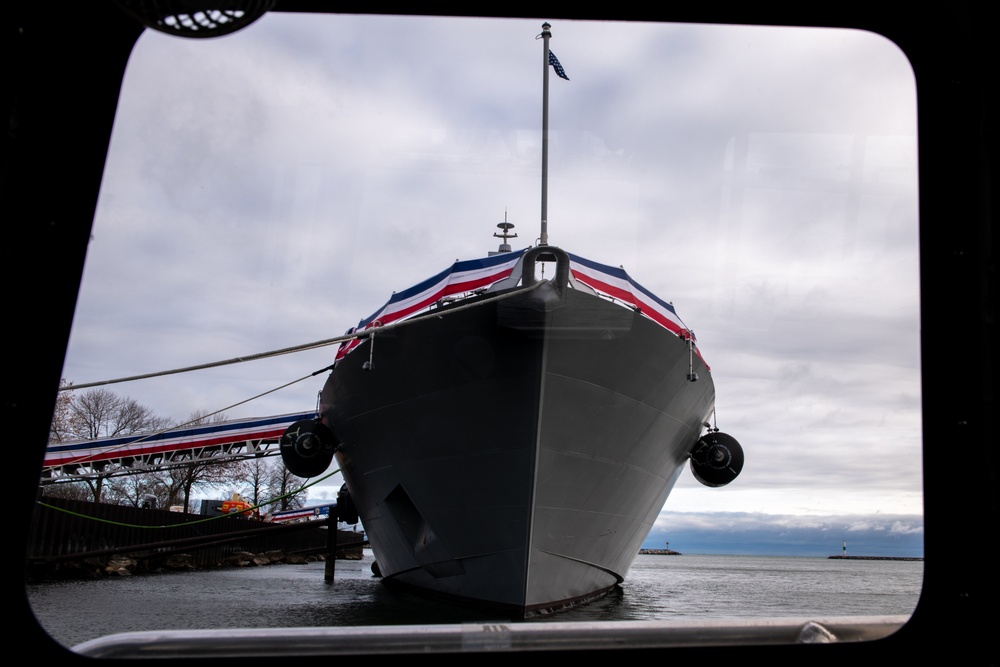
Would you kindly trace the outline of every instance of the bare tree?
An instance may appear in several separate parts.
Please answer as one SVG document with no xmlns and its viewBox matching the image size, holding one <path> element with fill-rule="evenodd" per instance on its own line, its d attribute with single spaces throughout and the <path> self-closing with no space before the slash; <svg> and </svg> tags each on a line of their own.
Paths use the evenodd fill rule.
<svg viewBox="0 0 1000 667">
<path fill-rule="evenodd" d="M 70 434 L 71 409 L 73 404 L 72 384 L 64 378 L 60 380 L 60 390 L 57 395 L 50 427 L 49 443 L 60 443 L 66 440 L 76 439 Z M 81 480 L 69 482 L 63 482 L 41 486 L 41 493 L 42 497 L 59 498 L 74 500 L 93 500 L 94 494 L 92 486 Z"/>
<path fill-rule="evenodd" d="M 234 477 L 231 491 L 238 493 L 249 502 L 256 506 L 270 499 L 270 485 L 272 473 L 268 459 L 261 457 L 254 457 L 237 462 L 233 469 Z"/>
<path fill-rule="evenodd" d="M 308 492 L 301 489 L 305 481 L 287 472 L 286 468 L 277 459 L 266 457 L 254 457 L 237 462 L 234 471 L 233 483 L 228 487 L 229 493 L 236 492 L 257 506 L 267 502 L 263 509 L 268 512 L 302 508 L 305 504 Z"/>
<path fill-rule="evenodd" d="M 76 395 L 70 391 L 61 391 L 58 397 L 50 430 L 50 442 L 62 442 L 70 440 L 91 440 L 104 437 L 122 436 L 154 431 L 169 427 L 169 420 L 156 415 L 151 409 L 130 398 L 121 396 L 105 388 L 97 388 Z M 105 480 L 122 471 L 120 465 L 103 462 L 89 466 L 94 475 L 80 481 L 90 488 L 90 499 L 97 503 L 102 501 Z M 77 494 L 77 490 L 64 489 L 48 491 L 46 495 Z M 73 385 L 62 379 L 60 386 L 65 388 Z"/>
<path fill-rule="evenodd" d="M 42 497 L 67 499 L 68 500 L 93 501 L 93 491 L 85 482 L 79 480 L 70 482 L 62 482 L 54 484 L 49 484 L 41 487 L 41 493 Z"/>
<path fill-rule="evenodd" d="M 165 508 L 170 504 L 169 493 L 163 483 L 152 474 L 147 472 L 122 475 L 110 478 L 105 485 L 106 500 L 114 504 L 127 505 L 138 508 L 143 506 L 144 500 L 150 496 L 156 497 L 156 507 Z"/>
<path fill-rule="evenodd" d="M 212 413 L 202 410 L 196 410 L 189 415 L 188 419 L 184 424 L 190 426 L 213 424 L 224 422 L 228 419 L 227 415 L 223 412 L 216 412 Z"/>
<path fill-rule="evenodd" d="M 50 431 L 49 443 L 59 443 L 72 438 L 69 434 L 69 427 L 73 397 L 72 392 L 68 388 L 73 386 L 66 379 L 60 379 L 60 390 L 57 395 Z"/>
<path fill-rule="evenodd" d="M 191 462 L 178 465 L 153 473 L 167 491 L 167 505 L 182 505 L 185 512 L 190 511 L 191 498 L 193 490 L 200 486 L 225 484 L 238 475 L 237 468 L 238 462 L 223 456 L 221 452 L 210 448 L 191 452 L 194 458 Z M 185 423 L 189 425 L 211 424 L 226 421 L 226 415 L 222 413 L 208 414 L 202 411 L 193 412 Z"/>
<path fill-rule="evenodd" d="M 128 397 L 123 397 L 105 388 L 99 388 L 90 390 L 72 398 L 68 410 L 68 434 L 71 438 L 86 440 L 155 431 L 170 426 L 169 420 L 158 416 L 149 408 Z"/>
<path fill-rule="evenodd" d="M 304 507 L 309 493 L 303 487 L 306 481 L 294 475 L 283 465 L 275 465 L 273 479 L 271 486 L 274 497 L 279 498 L 277 510 L 282 511 L 292 509 L 298 509 Z"/>
<path fill-rule="evenodd" d="M 157 475 L 168 487 L 171 492 L 171 504 L 178 504 L 183 506 L 185 512 L 189 512 L 192 493 L 194 487 L 223 484 L 232 479 L 233 475 L 234 461 L 216 454 L 210 454 L 211 458 L 198 460 L 161 471 Z"/>
</svg>

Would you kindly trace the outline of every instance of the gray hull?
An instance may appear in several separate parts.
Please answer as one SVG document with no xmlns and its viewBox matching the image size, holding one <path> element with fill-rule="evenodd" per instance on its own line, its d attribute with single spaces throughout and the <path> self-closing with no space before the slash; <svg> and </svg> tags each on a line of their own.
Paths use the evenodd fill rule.
<svg viewBox="0 0 1000 667">
<path fill-rule="evenodd" d="M 715 394 L 710 373 L 698 356 L 693 357 L 699 381 L 688 382 L 689 352 L 685 341 L 633 311 L 582 291 L 566 290 L 562 298 L 547 283 L 530 294 L 480 306 L 441 311 L 411 320 L 406 327 L 378 334 L 339 362 L 322 392 L 321 416 L 342 442 L 337 457 L 385 579 L 447 597 L 500 608 L 517 615 L 550 610 L 597 596 L 623 579 L 674 484 L 713 407 Z M 361 369 L 371 359 L 372 370 Z"/>
</svg>

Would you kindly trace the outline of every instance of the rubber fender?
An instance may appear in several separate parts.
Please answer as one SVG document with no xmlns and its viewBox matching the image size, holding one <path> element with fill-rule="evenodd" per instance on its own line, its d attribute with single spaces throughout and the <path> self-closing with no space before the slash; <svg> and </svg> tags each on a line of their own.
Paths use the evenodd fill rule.
<svg viewBox="0 0 1000 667">
<path fill-rule="evenodd" d="M 331 429 L 317 419 L 312 420 L 301 420 L 288 427 L 278 443 L 284 465 L 294 475 L 305 478 L 315 477 L 323 473 L 330 465 L 339 442 Z"/>
<path fill-rule="evenodd" d="M 708 433 L 700 438 L 691 451 L 691 470 L 695 478 L 702 484 L 709 487 L 720 487 L 729 484 L 740 474 L 744 464 L 744 452 L 738 441 L 730 435 L 716 431 Z"/>
</svg>

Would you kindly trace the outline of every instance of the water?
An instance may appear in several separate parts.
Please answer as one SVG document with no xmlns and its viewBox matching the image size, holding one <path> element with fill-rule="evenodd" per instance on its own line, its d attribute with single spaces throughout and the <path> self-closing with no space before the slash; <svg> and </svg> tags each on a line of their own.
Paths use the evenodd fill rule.
<svg viewBox="0 0 1000 667">
<path fill-rule="evenodd" d="M 42 627 L 57 641 L 67 646 L 118 632 L 171 629 L 252 627 L 297 627 L 457 623 L 509 619 L 388 589 L 370 575 L 371 551 L 366 551 L 363 561 L 337 561 L 335 586 L 324 584 L 324 563 L 137 576 L 109 579 L 28 584 L 28 599 Z M 639 555 L 623 584 L 604 598 L 582 606 L 523 622 L 643 620 L 684 620 L 742 618 L 910 615 L 917 604 L 923 575 L 923 562 L 831 560 L 820 558 L 713 555 L 658 556 Z"/>
</svg>

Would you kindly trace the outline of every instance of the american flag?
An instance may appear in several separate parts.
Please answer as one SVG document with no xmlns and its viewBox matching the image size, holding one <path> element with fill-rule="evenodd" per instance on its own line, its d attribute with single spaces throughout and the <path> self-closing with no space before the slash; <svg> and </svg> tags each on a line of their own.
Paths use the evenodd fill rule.
<svg viewBox="0 0 1000 667">
<path fill-rule="evenodd" d="M 567 76 L 563 67 L 554 53 L 550 49 L 549 54 L 549 63 L 554 69 L 557 75 L 562 78 L 568 81 L 571 79 Z"/>
</svg>

